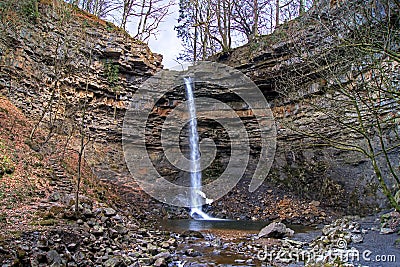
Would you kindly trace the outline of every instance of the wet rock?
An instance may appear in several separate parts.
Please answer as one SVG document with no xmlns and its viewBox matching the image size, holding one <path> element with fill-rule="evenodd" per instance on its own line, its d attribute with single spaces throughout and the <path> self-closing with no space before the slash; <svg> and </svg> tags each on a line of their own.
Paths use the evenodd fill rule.
<svg viewBox="0 0 400 267">
<path fill-rule="evenodd" d="M 293 247 L 300 248 L 304 246 L 304 243 L 300 241 L 288 239 L 286 238 L 282 240 L 282 246 L 291 247 Z"/>
<path fill-rule="evenodd" d="M 105 216 L 110 217 L 114 216 L 118 213 L 112 208 L 105 208 L 104 210 Z"/>
<path fill-rule="evenodd" d="M 92 233 L 97 236 L 103 235 L 104 231 L 104 227 L 103 227 L 99 225 L 95 225 L 92 230 Z"/>
<path fill-rule="evenodd" d="M 201 232 L 190 230 L 188 230 L 182 233 L 182 237 L 191 237 L 200 238 L 204 238 L 204 236 Z"/>
<path fill-rule="evenodd" d="M 351 241 L 354 243 L 362 243 L 364 238 L 363 235 L 359 234 L 352 234 L 351 237 Z"/>
<path fill-rule="evenodd" d="M 380 229 L 380 233 L 383 234 L 391 234 L 395 232 L 395 230 L 391 228 L 386 228 L 384 227 Z"/>
<path fill-rule="evenodd" d="M 193 249 L 188 249 L 185 251 L 185 255 L 191 257 L 197 257 L 202 256 L 202 252 L 201 254 L 200 252 Z"/>
<path fill-rule="evenodd" d="M 381 216 L 381 226 L 380 233 L 383 234 L 388 234 L 400 231 L 400 213 L 395 211 L 391 212 L 390 212 Z"/>
<path fill-rule="evenodd" d="M 73 251 L 76 250 L 77 246 L 77 244 L 75 243 L 70 243 L 70 245 L 69 243 L 67 247 L 69 251 Z"/>
<path fill-rule="evenodd" d="M 61 194 L 59 192 L 56 192 L 52 193 L 49 197 L 49 201 L 54 202 L 56 202 L 60 200 L 61 198 Z"/>
<path fill-rule="evenodd" d="M 171 245 L 169 242 L 165 241 L 161 243 L 160 246 L 161 248 L 168 249 Z"/>
<path fill-rule="evenodd" d="M 282 238 L 286 236 L 292 236 L 294 235 L 294 231 L 291 229 L 286 227 L 286 224 L 274 222 L 270 224 L 262 229 L 261 230 L 258 235 L 258 237 L 267 237 L 278 238 Z"/>
<path fill-rule="evenodd" d="M 119 257 L 114 257 L 110 258 L 103 263 L 103 266 L 108 267 L 122 266 L 123 260 L 122 258 L 118 256 Z"/>
<path fill-rule="evenodd" d="M 147 247 L 147 252 L 152 255 L 153 255 L 153 256 L 158 254 L 158 247 L 152 244 L 148 244 Z"/>
<path fill-rule="evenodd" d="M 163 267 L 167 266 L 165 258 L 159 258 L 154 262 L 154 266 L 157 267 Z"/>
<path fill-rule="evenodd" d="M 48 245 L 49 245 L 47 240 L 42 239 L 38 241 L 37 246 L 40 249 L 46 251 L 50 250 L 49 249 Z"/>
<path fill-rule="evenodd" d="M 48 263 L 52 265 L 53 266 L 59 266 L 63 264 L 62 259 L 58 252 L 54 250 L 51 250 L 46 253 Z"/>
</svg>

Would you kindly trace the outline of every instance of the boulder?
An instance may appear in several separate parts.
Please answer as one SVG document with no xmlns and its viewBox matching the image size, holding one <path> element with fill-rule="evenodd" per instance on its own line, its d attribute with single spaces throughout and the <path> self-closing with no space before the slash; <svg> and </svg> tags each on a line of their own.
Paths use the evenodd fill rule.
<svg viewBox="0 0 400 267">
<path fill-rule="evenodd" d="M 258 237 L 264 237 L 281 238 L 294 235 L 294 231 L 291 229 L 286 227 L 286 225 L 282 223 L 278 222 L 274 222 L 270 224 L 262 229 L 261 230 L 258 235 Z"/>
</svg>

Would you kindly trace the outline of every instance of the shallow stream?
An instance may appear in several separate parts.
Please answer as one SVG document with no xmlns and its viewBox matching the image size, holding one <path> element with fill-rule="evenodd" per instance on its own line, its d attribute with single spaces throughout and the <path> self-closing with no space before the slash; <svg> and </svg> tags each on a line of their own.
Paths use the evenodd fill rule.
<svg viewBox="0 0 400 267">
<path fill-rule="evenodd" d="M 185 220 L 161 220 L 159 226 L 161 231 L 162 230 L 178 233 L 183 233 L 187 231 L 193 231 L 200 232 L 204 235 L 205 239 L 197 239 L 189 238 L 178 246 L 177 251 L 180 261 L 174 263 L 169 266 L 253 266 L 261 266 L 261 262 L 257 258 L 257 252 L 263 249 L 267 244 L 270 245 L 280 241 L 273 239 L 258 239 L 257 234 L 261 229 L 270 223 L 265 221 L 218 220 L 207 221 L 203 220 L 183 219 Z M 295 231 L 294 239 L 303 240 L 310 240 L 320 232 L 315 228 L 299 225 L 289 225 L 287 226 Z"/>
</svg>

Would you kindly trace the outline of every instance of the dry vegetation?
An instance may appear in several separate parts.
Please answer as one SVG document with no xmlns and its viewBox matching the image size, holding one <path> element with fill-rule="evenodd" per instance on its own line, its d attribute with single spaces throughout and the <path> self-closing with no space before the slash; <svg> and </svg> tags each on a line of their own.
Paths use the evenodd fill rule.
<svg viewBox="0 0 400 267">
<path fill-rule="evenodd" d="M 77 156 L 70 147 L 65 157 L 61 157 L 62 146 L 53 141 L 44 146 L 37 143 L 33 144 L 28 141 L 32 123 L 5 97 L 0 95 L 0 214 L 0 224 L 3 231 L 10 233 L 31 229 L 37 229 L 42 227 L 39 221 L 41 216 L 39 210 L 47 205 L 50 195 L 57 189 L 53 181 L 56 174 L 52 162 L 57 162 L 65 176 L 61 179 L 71 180 L 74 190 L 77 160 Z M 95 202 L 100 201 L 110 203 L 114 203 L 122 201 L 115 195 L 116 190 L 98 181 L 88 165 L 84 163 L 81 191 L 87 201 Z M 43 139 L 45 132 L 38 130 L 37 141 Z"/>
</svg>

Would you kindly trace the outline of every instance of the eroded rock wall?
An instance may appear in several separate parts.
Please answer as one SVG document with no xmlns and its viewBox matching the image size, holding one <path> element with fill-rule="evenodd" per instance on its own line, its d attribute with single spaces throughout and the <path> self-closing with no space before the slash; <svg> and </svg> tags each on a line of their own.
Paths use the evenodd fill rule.
<svg viewBox="0 0 400 267">
<path fill-rule="evenodd" d="M 120 141 L 123 116 L 130 99 L 140 84 L 162 67 L 161 62 L 162 56 L 151 52 L 148 46 L 133 38 L 115 26 L 61 1 L 39 1 L 38 14 L 34 17 L 27 16 L 26 7 L 12 1 L 5 1 L 0 32 L 0 48 L 2 67 L 0 79 L 1 93 L 7 96 L 30 117 L 39 119 L 45 110 L 44 122 L 49 123 L 60 133 L 68 135 L 66 120 L 79 120 L 81 110 L 86 106 L 86 127 L 90 129 L 94 139 L 101 141 Z"/>
<path fill-rule="evenodd" d="M 273 168 L 268 177 L 269 181 L 282 188 L 288 189 L 294 194 L 307 198 L 319 200 L 326 205 L 341 209 L 347 212 L 362 213 L 370 213 L 377 207 L 384 207 L 386 202 L 379 189 L 378 183 L 369 160 L 360 153 L 335 149 L 317 142 L 303 134 L 311 129 L 315 133 L 323 133 L 327 136 L 334 136 L 354 145 L 363 145 L 364 140 L 360 136 L 352 134 L 329 123 L 325 114 L 321 112 L 321 107 L 329 106 L 327 94 L 335 94 L 335 90 L 351 83 L 349 77 L 356 77 L 351 72 L 352 61 L 355 57 L 344 50 L 336 50 L 341 38 L 350 35 L 365 23 L 365 12 L 369 12 L 378 19 L 388 13 L 381 1 L 348 1 L 344 4 L 336 4 L 330 7 L 322 1 L 322 5 L 316 5 L 307 14 L 281 26 L 272 35 L 260 37 L 253 42 L 232 51 L 215 56 L 214 60 L 227 64 L 240 70 L 252 79 L 259 87 L 270 101 L 274 113 L 278 132 L 277 136 L 278 140 L 277 151 Z M 391 161 L 397 163 L 398 151 L 390 154 Z M 386 168 L 384 176 L 389 176 L 389 172 Z M 337 76 L 329 76 L 335 72 Z"/>
</svg>

